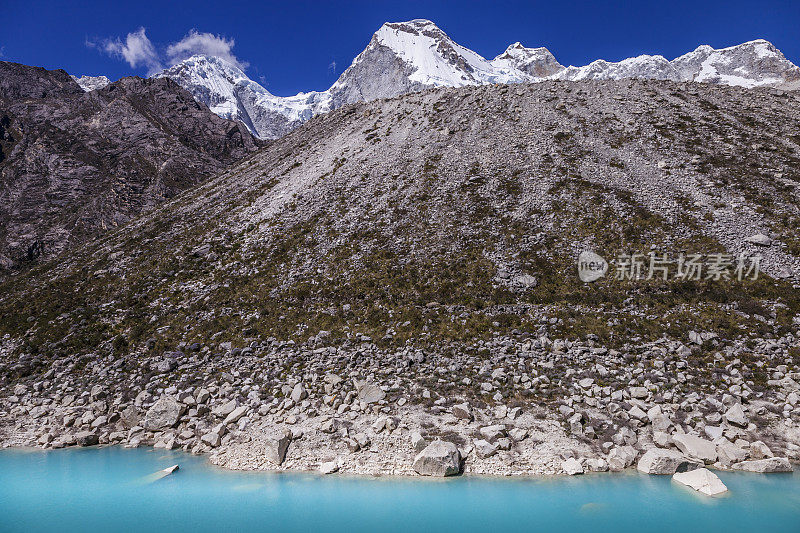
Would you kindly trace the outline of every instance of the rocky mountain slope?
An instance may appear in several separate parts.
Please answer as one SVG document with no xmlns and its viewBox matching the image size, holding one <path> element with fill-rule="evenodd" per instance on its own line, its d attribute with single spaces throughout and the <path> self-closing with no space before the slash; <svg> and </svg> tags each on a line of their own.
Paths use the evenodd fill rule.
<svg viewBox="0 0 800 533">
<path fill-rule="evenodd" d="M 632 329 L 639 335 L 684 334 L 690 325 L 701 328 L 760 327 L 735 312 L 737 304 L 749 304 L 756 293 L 782 305 L 759 313 L 792 321 L 784 305 L 795 304 L 800 261 L 797 163 L 799 156 L 798 94 L 668 82 L 623 81 L 525 84 L 428 91 L 385 101 L 353 105 L 319 117 L 240 164 L 56 264 L 21 278 L 5 287 L 2 305 L 16 317 L 2 316 L 9 333 L 39 339 L 35 349 L 62 350 L 77 319 L 65 319 L 51 340 L 49 302 L 23 301 L 32 286 L 47 295 L 50 284 L 78 297 L 84 311 L 103 302 L 107 310 L 91 319 L 103 322 L 104 339 L 121 338 L 131 350 L 140 350 L 151 336 L 167 347 L 221 333 L 223 338 L 253 335 L 303 341 L 324 330 L 341 339 L 364 335 L 391 342 L 485 335 L 495 329 L 539 332 L 543 315 L 577 334 L 593 333 L 609 341 Z M 629 299 L 630 282 L 609 277 L 587 286 L 574 275 L 577 252 L 591 249 L 610 260 L 625 252 L 760 253 L 762 270 L 774 278 L 753 283 L 699 283 L 682 282 L 674 304 L 671 283 L 640 286 L 648 295 Z M 668 313 L 657 325 L 644 318 L 653 314 Z M 708 306 L 707 313 L 690 313 L 691 305 Z"/>
<path fill-rule="evenodd" d="M 0 262 L 0 268 L 10 268 L 53 255 L 119 225 L 168 198 L 199 183 L 257 148 L 257 143 L 242 125 L 218 118 L 173 81 L 165 79 L 151 80 L 127 78 L 87 93 L 66 73 L 0 61 Z"/>
<path fill-rule="evenodd" d="M 538 83 L 428 90 L 391 99 L 352 104 L 314 118 L 246 160 L 91 243 L 0 284 L 0 445 L 148 444 L 212 453 L 212 461 L 233 468 L 308 468 L 373 473 L 435 473 L 437 440 L 444 439 L 454 468 L 483 473 L 553 473 L 626 468 L 646 449 L 667 448 L 700 464 L 765 472 L 792 468 L 785 458 L 800 459 L 800 357 L 799 224 L 800 95 L 791 92 L 663 81 L 622 80 Z M 755 279 L 676 278 L 673 264 L 666 279 L 615 279 L 623 254 L 762 254 L 765 274 Z M 589 284 L 578 279 L 575 262 L 581 251 L 593 251 L 611 261 L 609 275 Z"/>
<path fill-rule="evenodd" d="M 256 135 L 262 138 L 277 138 L 312 116 L 351 103 L 390 97 L 434 87 L 457 87 L 482 84 L 535 82 L 551 79 L 571 80 L 636 78 L 702 82 L 748 87 L 760 86 L 794 88 L 800 84 L 800 69 L 785 58 L 779 50 L 766 40 L 755 40 L 735 46 L 716 50 L 706 45 L 671 61 L 659 55 L 645 55 L 617 62 L 597 61 L 582 67 L 563 67 L 546 48 L 527 48 L 516 42 L 491 61 L 455 42 L 431 21 L 419 19 L 406 22 L 384 24 L 372 37 L 368 45 L 327 91 L 304 93 L 291 97 L 277 97 L 249 78 L 238 68 L 214 57 L 194 56 L 158 74 L 173 79 L 222 117 L 241 121 Z"/>
</svg>

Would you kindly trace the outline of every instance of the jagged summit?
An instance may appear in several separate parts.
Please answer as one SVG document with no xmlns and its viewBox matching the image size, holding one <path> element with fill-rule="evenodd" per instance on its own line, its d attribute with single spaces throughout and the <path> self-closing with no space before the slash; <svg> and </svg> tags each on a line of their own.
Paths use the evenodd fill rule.
<svg viewBox="0 0 800 533">
<path fill-rule="evenodd" d="M 685 80 L 746 87 L 765 86 L 777 86 L 795 88 L 800 79 L 800 69 L 787 59 L 780 50 L 767 40 L 759 39 L 718 50 L 704 44 L 691 52 L 675 59 L 672 63 Z"/>
<path fill-rule="evenodd" d="M 251 79 L 239 68 L 215 57 L 194 56 L 171 67 L 157 76 L 173 78 L 219 116 L 242 121 L 253 133 L 262 138 L 278 138 L 312 116 L 351 103 L 386 98 L 434 87 L 457 87 L 488 84 L 537 82 L 549 79 L 572 81 L 633 78 L 704 82 L 749 87 L 769 86 L 792 89 L 800 86 L 800 69 L 792 63 L 769 41 L 759 39 L 726 48 L 717 49 L 704 45 L 671 61 L 660 55 L 642 55 L 615 62 L 600 59 L 583 66 L 564 67 L 546 47 L 528 48 L 517 42 L 508 46 L 504 52 L 491 60 L 455 42 L 431 20 L 415 19 L 404 22 L 386 22 L 375 32 L 366 47 L 327 91 L 302 93 L 289 97 L 275 96 Z"/>
<path fill-rule="evenodd" d="M 515 69 L 535 78 L 545 78 L 557 73 L 564 68 L 547 48 L 543 47 L 535 48 L 530 48 L 524 47 L 520 42 L 516 42 L 508 47 L 504 53 L 496 57 L 492 62 L 495 65 L 511 69 Z"/>
</svg>

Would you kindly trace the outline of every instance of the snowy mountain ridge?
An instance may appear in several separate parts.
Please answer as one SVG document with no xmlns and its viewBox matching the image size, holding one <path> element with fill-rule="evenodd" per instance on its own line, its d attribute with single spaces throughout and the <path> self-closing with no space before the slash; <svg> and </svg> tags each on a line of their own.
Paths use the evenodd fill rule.
<svg viewBox="0 0 800 533">
<path fill-rule="evenodd" d="M 433 22 L 422 18 L 406 22 L 386 23 L 374 34 L 366 47 L 327 91 L 302 93 L 289 97 L 275 96 L 236 67 L 216 57 L 193 56 L 167 69 L 156 76 L 172 78 L 218 115 L 243 122 L 256 136 L 266 139 L 278 138 L 313 116 L 351 103 L 390 97 L 434 87 L 458 87 L 483 84 L 538 82 L 551 79 L 569 81 L 638 78 L 733 85 L 750 88 L 763 86 L 793 89 L 800 87 L 800 69 L 791 62 L 770 42 L 760 39 L 717 50 L 705 44 L 671 61 L 660 55 L 643 55 L 614 62 L 598 60 L 581 67 L 561 65 L 547 48 L 527 48 L 517 41 L 491 61 L 452 40 Z"/>
</svg>

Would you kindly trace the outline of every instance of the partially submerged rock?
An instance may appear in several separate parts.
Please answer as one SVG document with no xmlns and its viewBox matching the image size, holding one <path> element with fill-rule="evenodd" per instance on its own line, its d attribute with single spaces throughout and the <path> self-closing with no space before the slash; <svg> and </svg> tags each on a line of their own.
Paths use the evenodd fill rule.
<svg viewBox="0 0 800 533">
<path fill-rule="evenodd" d="M 413 463 L 413 467 L 416 472 L 423 475 L 442 477 L 454 475 L 460 473 L 460 466 L 461 458 L 460 453 L 456 445 L 452 443 L 440 440 L 436 440 L 430 444 L 416 456 Z"/>
<path fill-rule="evenodd" d="M 720 479 L 712 472 L 705 468 L 699 468 L 694 470 L 674 474 L 672 478 L 675 481 L 691 488 L 703 494 L 710 496 L 714 496 L 725 493 L 728 489 Z"/>
</svg>

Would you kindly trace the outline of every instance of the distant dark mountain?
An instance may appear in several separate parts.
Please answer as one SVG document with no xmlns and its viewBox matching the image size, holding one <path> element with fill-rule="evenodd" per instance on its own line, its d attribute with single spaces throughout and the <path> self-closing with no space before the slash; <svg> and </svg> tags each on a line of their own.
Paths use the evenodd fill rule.
<svg viewBox="0 0 800 533">
<path fill-rule="evenodd" d="M 166 79 L 125 78 L 94 91 L 86 92 L 63 70 L 51 70 L 0 61 L 0 266 L 6 269 L 52 255 L 95 236 L 108 228 L 122 224 L 143 211 L 204 180 L 257 148 L 259 144 L 241 124 L 218 117 L 173 81 Z"/>
</svg>

